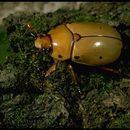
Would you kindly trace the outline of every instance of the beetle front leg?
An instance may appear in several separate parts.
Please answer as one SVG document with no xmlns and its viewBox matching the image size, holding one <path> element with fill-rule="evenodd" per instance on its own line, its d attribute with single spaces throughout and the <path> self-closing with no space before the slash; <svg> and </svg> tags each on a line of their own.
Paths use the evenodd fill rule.
<svg viewBox="0 0 130 130">
<path fill-rule="evenodd" d="M 56 67 L 59 61 L 55 59 L 54 58 L 54 63 L 52 65 L 48 70 L 45 75 L 45 77 L 47 77 L 56 70 Z"/>
</svg>

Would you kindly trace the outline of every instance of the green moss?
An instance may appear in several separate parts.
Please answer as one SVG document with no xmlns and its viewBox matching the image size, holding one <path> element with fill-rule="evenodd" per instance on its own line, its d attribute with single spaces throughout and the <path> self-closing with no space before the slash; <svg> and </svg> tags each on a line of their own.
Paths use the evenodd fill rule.
<svg viewBox="0 0 130 130">
<path fill-rule="evenodd" d="M 125 115 L 114 120 L 112 122 L 109 126 L 109 128 L 125 128 L 129 129 L 130 127 L 130 122 L 129 124 L 130 116 L 128 113 L 127 115 Z"/>
<path fill-rule="evenodd" d="M 74 127 L 87 128 L 125 128 L 129 127 L 128 121 L 129 119 L 128 115 L 129 111 L 129 95 L 130 82 L 125 83 L 127 78 L 129 81 L 130 71 L 130 55 L 129 51 L 130 47 L 129 43 L 130 39 L 129 22 L 129 16 L 130 4 L 119 2 L 115 3 L 109 2 L 91 2 L 93 3 L 83 4 L 79 10 L 60 9 L 52 13 L 43 14 L 41 13 L 33 13 L 27 14 L 26 12 L 13 14 L 4 19 L 4 25 L 6 28 L 6 33 L 8 40 L 8 45 L 10 49 L 10 53 L 8 57 L 1 65 L 0 77 L 3 74 L 5 78 L 0 78 L 1 105 L 0 107 L 1 120 L 0 127 L 17 128 L 64 128 L 69 127 L 76 128 Z M 116 27 L 121 34 L 124 47 L 120 58 L 115 62 L 105 66 L 113 69 L 120 70 L 121 74 L 119 75 L 103 71 L 97 67 L 88 66 L 72 63 L 81 85 L 75 85 L 70 74 L 66 61 L 60 62 L 57 66 L 56 71 L 46 78 L 44 77 L 46 72 L 53 62 L 52 57 L 43 51 L 39 52 L 34 46 L 34 37 L 38 33 L 47 33 L 52 28 L 60 24 L 70 22 L 101 22 L 109 24 Z M 79 87 L 83 94 L 82 99 L 79 93 Z M 27 28 L 29 24 L 30 28 Z"/>
<path fill-rule="evenodd" d="M 6 31 L 4 27 L 2 26 L 0 26 L 0 63 L 3 63 L 5 59 L 9 54 L 9 49 L 8 51 L 9 44 L 8 43 Z"/>
</svg>

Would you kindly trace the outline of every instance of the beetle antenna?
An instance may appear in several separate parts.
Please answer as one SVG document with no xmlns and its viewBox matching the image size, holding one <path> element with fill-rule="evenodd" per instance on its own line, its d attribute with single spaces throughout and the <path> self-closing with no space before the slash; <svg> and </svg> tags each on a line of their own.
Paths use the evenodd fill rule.
<svg viewBox="0 0 130 130">
<path fill-rule="evenodd" d="M 26 25 L 28 29 L 34 31 L 34 33 L 31 32 L 30 35 L 34 38 L 36 38 L 36 35 L 34 34 L 36 31 L 32 26 L 32 25 L 28 23 L 27 25 Z"/>
<path fill-rule="evenodd" d="M 32 33 L 30 33 L 33 38 L 37 37 L 31 32 Z"/>
</svg>

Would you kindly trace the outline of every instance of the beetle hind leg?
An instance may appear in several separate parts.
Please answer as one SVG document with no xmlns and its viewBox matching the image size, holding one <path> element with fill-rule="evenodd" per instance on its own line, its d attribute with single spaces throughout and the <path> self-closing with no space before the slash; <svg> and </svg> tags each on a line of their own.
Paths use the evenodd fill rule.
<svg viewBox="0 0 130 130">
<path fill-rule="evenodd" d="M 120 74 L 120 71 L 116 70 L 115 70 L 111 68 L 103 67 L 104 66 L 98 68 L 100 68 L 100 69 L 108 72 L 116 74 Z"/>
</svg>

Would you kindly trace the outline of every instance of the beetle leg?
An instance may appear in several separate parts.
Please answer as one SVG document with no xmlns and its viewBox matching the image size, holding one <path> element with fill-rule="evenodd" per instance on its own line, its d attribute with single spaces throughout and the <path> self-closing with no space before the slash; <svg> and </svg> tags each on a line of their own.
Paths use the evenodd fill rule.
<svg viewBox="0 0 130 130">
<path fill-rule="evenodd" d="M 78 78 L 74 71 L 73 67 L 70 63 L 68 66 L 68 67 L 70 71 L 72 78 L 75 84 L 78 85 L 78 90 L 80 94 L 82 94 L 79 86 Z"/>
<path fill-rule="evenodd" d="M 78 84 L 77 76 L 76 75 L 72 66 L 72 65 L 69 64 L 68 67 L 70 71 L 72 78 L 75 84 Z"/>
<path fill-rule="evenodd" d="M 45 77 L 47 77 L 56 70 L 56 65 L 57 67 L 58 60 L 55 60 L 54 58 L 54 63 L 52 65 L 48 70 L 45 75 Z"/>
<path fill-rule="evenodd" d="M 110 72 L 117 74 L 119 74 L 121 73 L 117 70 L 115 70 L 111 68 L 103 67 L 104 66 L 100 67 L 100 69 Z"/>
</svg>

